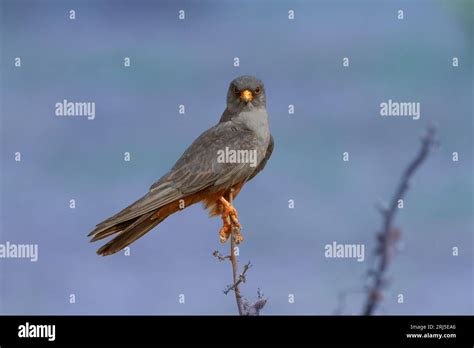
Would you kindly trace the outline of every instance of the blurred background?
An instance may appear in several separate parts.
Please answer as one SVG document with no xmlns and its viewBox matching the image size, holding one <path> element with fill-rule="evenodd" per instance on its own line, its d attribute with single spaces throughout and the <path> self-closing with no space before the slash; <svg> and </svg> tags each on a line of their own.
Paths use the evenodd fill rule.
<svg viewBox="0 0 474 348">
<path fill-rule="evenodd" d="M 389 200 L 405 167 L 419 151 L 420 136 L 431 121 L 438 124 L 440 145 L 418 172 L 395 223 L 402 231 L 401 247 L 387 274 L 390 281 L 378 314 L 473 314 L 473 202 L 472 81 L 473 1 L 437 1 L 51 1 L 0 0 L 1 55 L 1 208 L 0 243 L 38 243 L 40 256 L 36 263 L 23 259 L 0 259 L 0 314 L 237 314 L 234 298 L 221 292 L 231 281 L 230 264 L 218 262 L 211 254 L 215 249 L 227 255 L 229 246 L 219 244 L 220 219 L 210 219 L 199 204 L 175 215 L 132 245 L 130 257 L 121 253 L 104 258 L 94 254 L 100 244 L 90 244 L 86 235 L 100 222 L 143 195 L 151 184 L 170 168 L 189 144 L 203 131 L 217 122 L 224 108 L 229 81 L 242 74 L 257 75 L 266 84 L 271 130 L 275 139 L 275 151 L 265 170 L 244 188 L 236 203 L 246 240 L 240 248 L 240 263 L 253 262 L 242 294 L 254 301 L 258 287 L 270 298 L 263 314 L 332 314 L 338 305 L 338 293 L 349 291 L 344 314 L 360 314 L 364 300 L 363 288 L 381 218 L 375 207 L 376 199 Z M 421 102 L 421 119 L 380 117 L 379 104 L 388 100 Z M 96 102 L 96 119 L 55 117 L 55 104 L 63 100 Z M 333 242 L 365 244 L 366 261 L 324 258 L 324 246 Z M 350 68 L 342 67 L 343 56 L 350 58 Z M 185 9 L 186 20 L 177 20 L 180 9 Z M 350 152 L 350 162 L 341 161 L 344 151 Z M 131 58 L 131 67 L 123 67 L 124 56 Z M 14 57 L 21 57 L 21 68 L 14 67 Z M 452 57 L 459 57 L 459 67 L 452 68 Z M 288 104 L 295 104 L 295 114 L 288 115 Z M 184 115 L 177 113 L 180 103 L 187 107 Z M 14 160 L 15 151 L 23 154 L 21 163 Z M 131 162 L 123 161 L 124 151 L 131 153 Z M 288 20 L 288 10 L 295 10 L 295 20 Z M 233 67 L 233 57 L 240 57 L 240 67 Z M 452 152 L 459 152 L 459 162 L 452 162 Z M 76 199 L 76 209 L 69 209 L 69 199 Z M 76 20 L 69 20 L 70 9 L 76 10 Z M 404 294 L 404 304 L 397 303 L 397 294 Z M 458 257 L 451 255 L 454 246 L 460 248 Z M 289 199 L 295 200 L 295 209 L 288 209 Z M 397 19 L 399 9 L 404 10 L 404 20 Z M 185 295 L 185 304 L 178 303 L 180 293 Z M 288 301 L 289 294 L 294 294 L 294 304 Z M 68 302 L 73 293 L 77 303 Z"/>
</svg>

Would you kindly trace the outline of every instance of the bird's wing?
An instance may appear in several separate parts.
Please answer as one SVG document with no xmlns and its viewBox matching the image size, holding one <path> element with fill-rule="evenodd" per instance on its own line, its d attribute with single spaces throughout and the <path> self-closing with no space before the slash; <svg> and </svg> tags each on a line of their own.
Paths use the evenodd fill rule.
<svg viewBox="0 0 474 348">
<path fill-rule="evenodd" d="M 264 159 L 261 161 L 252 174 L 247 181 L 248 181 L 255 177 L 259 172 L 263 170 L 267 162 L 271 156 L 274 148 L 274 140 L 272 135 L 270 135 L 270 139 L 266 152 Z"/>
<path fill-rule="evenodd" d="M 255 136 L 251 131 L 236 127 L 231 121 L 220 123 L 201 134 L 183 154 L 170 171 L 150 187 L 149 192 L 144 196 L 112 217 L 100 223 L 91 234 L 97 233 L 117 224 L 139 217 L 172 202 L 210 187 L 218 185 L 232 185 L 244 179 L 248 178 L 254 169 L 247 163 L 218 163 L 217 158 L 218 151 L 223 150 L 227 147 L 235 149 L 253 149 L 257 146 Z"/>
</svg>

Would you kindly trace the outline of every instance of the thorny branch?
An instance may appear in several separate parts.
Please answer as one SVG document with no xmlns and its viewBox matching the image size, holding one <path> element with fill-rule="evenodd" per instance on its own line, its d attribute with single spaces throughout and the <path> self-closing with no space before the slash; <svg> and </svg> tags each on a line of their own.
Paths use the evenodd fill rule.
<svg viewBox="0 0 474 348">
<path fill-rule="evenodd" d="M 244 315 L 243 309 L 242 298 L 240 291 L 239 284 L 237 283 L 239 278 L 238 275 L 238 264 L 237 257 L 235 251 L 236 242 L 235 239 L 235 235 L 240 232 L 238 227 L 233 224 L 232 219 L 229 219 L 232 227 L 231 235 L 230 252 L 230 260 L 232 265 L 233 281 L 234 285 L 232 286 L 234 291 L 237 304 L 239 313 L 240 316 Z M 231 191 L 229 201 L 232 205 L 232 193 Z"/>
<path fill-rule="evenodd" d="M 220 261 L 230 260 L 231 257 L 229 255 L 225 256 L 224 256 L 216 250 L 217 251 L 214 251 L 212 255 L 214 256 Z"/>
<path fill-rule="evenodd" d="M 260 310 L 264 307 L 267 302 L 267 299 L 261 291 L 259 288 L 257 291 L 257 301 L 253 303 L 251 303 L 244 298 L 242 300 L 243 309 L 246 314 L 246 315 L 253 316 L 257 316 L 260 314 Z"/>
<path fill-rule="evenodd" d="M 245 274 L 250 267 L 252 266 L 250 262 L 248 262 L 244 267 L 243 271 L 238 277 L 237 281 L 235 281 L 235 276 L 234 279 L 234 284 L 228 286 L 226 290 L 224 290 L 224 292 L 226 295 L 232 290 L 234 290 L 235 291 L 238 287 L 240 283 L 245 283 L 246 279 Z"/>
<path fill-rule="evenodd" d="M 245 283 L 246 279 L 246 273 L 252 266 L 250 262 L 244 265 L 243 271 L 239 274 L 238 267 L 238 260 L 235 252 L 236 244 L 235 236 L 240 234 L 240 228 L 233 223 L 231 218 L 229 219 L 232 229 L 230 239 L 230 255 L 224 256 L 217 251 L 213 251 L 213 255 L 220 261 L 230 260 L 232 266 L 233 280 L 233 284 L 228 286 L 223 292 L 227 295 L 230 291 L 234 291 L 239 314 L 240 316 L 249 315 L 256 316 L 260 314 L 260 310 L 265 306 L 267 299 L 258 288 L 258 298 L 255 303 L 251 303 L 241 295 L 240 288 L 240 284 Z M 229 203 L 232 204 L 233 196 L 232 191 L 229 196 Z"/>
<path fill-rule="evenodd" d="M 400 237 L 401 233 L 399 229 L 393 226 L 393 223 L 398 207 L 399 200 L 402 200 L 409 188 L 411 178 L 428 156 L 433 147 L 438 144 L 435 138 L 436 128 L 431 125 L 427 130 L 426 134 L 422 138 L 422 145 L 419 152 L 412 162 L 407 167 L 402 176 L 399 184 L 388 207 L 380 209 L 383 219 L 381 232 L 377 236 L 377 245 L 375 251 L 376 259 L 374 268 L 369 270 L 369 275 L 372 281 L 367 290 L 368 294 L 362 315 L 372 315 L 376 309 L 382 297 L 382 289 L 386 284 L 385 273 L 394 254 L 396 244 Z"/>
</svg>

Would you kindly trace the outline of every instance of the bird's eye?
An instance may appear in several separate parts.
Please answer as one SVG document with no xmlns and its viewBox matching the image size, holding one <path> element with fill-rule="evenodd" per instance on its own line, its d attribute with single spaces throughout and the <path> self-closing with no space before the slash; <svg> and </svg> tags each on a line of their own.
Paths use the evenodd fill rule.
<svg viewBox="0 0 474 348">
<path fill-rule="evenodd" d="M 261 88 L 259 87 L 257 87 L 254 91 L 255 94 L 257 95 L 261 93 Z"/>
<path fill-rule="evenodd" d="M 239 89 L 238 88 L 234 86 L 232 89 L 235 94 L 239 94 Z"/>
</svg>

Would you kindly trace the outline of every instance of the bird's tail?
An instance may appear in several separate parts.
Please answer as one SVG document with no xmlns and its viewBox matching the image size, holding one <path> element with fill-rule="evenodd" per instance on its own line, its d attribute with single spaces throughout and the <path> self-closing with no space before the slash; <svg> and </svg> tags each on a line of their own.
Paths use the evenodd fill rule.
<svg viewBox="0 0 474 348">
<path fill-rule="evenodd" d="M 100 255 L 106 256 L 116 253 L 129 245 L 141 237 L 155 227 L 169 216 L 179 210 L 179 205 L 173 206 L 172 203 L 168 205 L 134 219 L 118 224 L 93 235 L 92 242 L 105 238 L 111 235 L 118 234 L 115 238 L 111 240 L 100 248 L 97 252 Z"/>
<path fill-rule="evenodd" d="M 157 225 L 167 217 L 163 217 L 162 219 L 151 220 L 152 213 L 148 213 L 132 222 L 121 232 L 113 239 L 101 247 L 97 252 L 100 255 L 105 256 L 113 254 L 121 250 L 129 245 L 149 231 Z M 115 231 L 110 234 L 117 233 L 117 231 Z"/>
<path fill-rule="evenodd" d="M 202 200 L 204 197 L 200 194 L 195 194 L 185 198 L 177 200 L 152 211 L 135 218 L 115 224 L 105 229 L 101 228 L 98 224 L 98 228 L 90 233 L 89 236 L 92 236 L 91 243 L 113 235 L 117 234 L 114 238 L 100 248 L 97 253 L 104 256 L 113 254 L 123 249 L 144 235 L 174 213 Z"/>
</svg>

